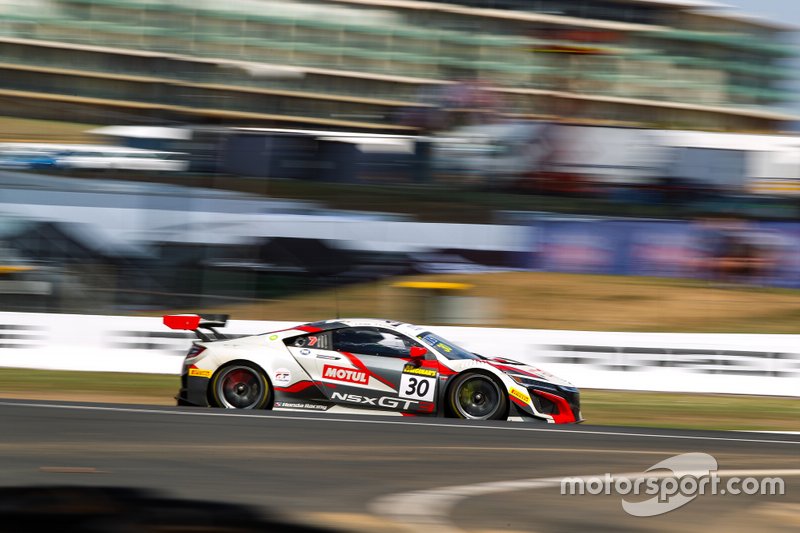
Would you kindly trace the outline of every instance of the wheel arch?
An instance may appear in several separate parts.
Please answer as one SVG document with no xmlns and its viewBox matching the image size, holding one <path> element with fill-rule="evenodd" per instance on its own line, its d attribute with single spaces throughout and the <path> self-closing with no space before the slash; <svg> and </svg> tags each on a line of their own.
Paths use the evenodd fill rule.
<svg viewBox="0 0 800 533">
<path fill-rule="evenodd" d="M 508 386 L 503 380 L 499 372 L 492 368 L 472 367 L 459 372 L 451 377 L 448 381 L 442 397 L 443 401 L 443 410 L 446 416 L 453 416 L 452 409 L 449 399 L 453 387 L 457 380 L 462 376 L 470 374 L 481 374 L 490 377 L 499 386 L 501 391 L 506 397 L 505 419 L 510 415 L 510 401 L 508 401 Z"/>
<path fill-rule="evenodd" d="M 269 374 L 263 366 L 252 360 L 237 358 L 225 362 L 217 367 L 209 380 L 207 391 L 207 398 L 209 405 L 213 406 L 217 404 L 214 395 L 214 388 L 216 383 L 216 379 L 222 371 L 229 367 L 238 365 L 247 366 L 261 373 L 266 381 L 270 391 L 268 402 L 262 409 L 270 410 L 273 409 L 275 400 L 275 391 L 274 386 Z"/>
</svg>

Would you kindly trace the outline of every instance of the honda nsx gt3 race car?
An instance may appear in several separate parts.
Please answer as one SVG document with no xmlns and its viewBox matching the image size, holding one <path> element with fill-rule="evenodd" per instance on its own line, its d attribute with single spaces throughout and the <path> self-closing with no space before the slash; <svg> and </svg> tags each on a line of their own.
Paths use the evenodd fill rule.
<svg viewBox="0 0 800 533">
<path fill-rule="evenodd" d="M 368 319 L 338 319 L 299 325 L 290 329 L 236 338 L 228 338 L 217 330 L 225 325 L 227 316 L 193 315 L 168 315 L 162 320 L 171 329 L 194 331 L 199 338 L 190 349 L 183 364 L 178 404 L 236 409 L 279 409 L 341 412 L 355 408 L 413 416 L 441 416 L 478 420 L 503 420 L 511 418 L 552 423 L 572 423 L 581 421 L 578 390 L 566 382 L 544 371 L 508 359 L 487 357 L 473 353 L 422 327 L 388 320 Z"/>
</svg>

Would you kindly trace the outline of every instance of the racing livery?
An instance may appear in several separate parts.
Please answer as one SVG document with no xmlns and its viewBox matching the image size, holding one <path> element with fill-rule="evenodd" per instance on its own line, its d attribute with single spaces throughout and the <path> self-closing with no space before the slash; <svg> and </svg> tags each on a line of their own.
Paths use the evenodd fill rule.
<svg viewBox="0 0 800 533">
<path fill-rule="evenodd" d="M 341 412 L 350 409 L 367 409 L 382 413 L 409 416 L 442 416 L 480 420 L 518 419 L 551 423 L 572 423 L 581 421 L 578 390 L 566 382 L 542 370 L 507 359 L 486 357 L 471 352 L 422 327 L 396 321 L 373 319 L 338 319 L 299 325 L 290 329 L 230 339 L 216 329 L 225 326 L 228 316 L 196 315 L 167 315 L 163 321 L 169 328 L 195 331 L 199 339 L 192 346 L 183 363 L 178 404 L 236 409 L 274 409 Z"/>
</svg>

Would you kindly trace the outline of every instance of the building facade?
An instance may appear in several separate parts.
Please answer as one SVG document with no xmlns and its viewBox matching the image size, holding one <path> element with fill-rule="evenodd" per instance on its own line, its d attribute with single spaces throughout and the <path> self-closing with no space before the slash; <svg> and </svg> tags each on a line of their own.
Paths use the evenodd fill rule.
<svg viewBox="0 0 800 533">
<path fill-rule="evenodd" d="M 245 123 L 271 126 L 320 127 L 402 133 L 446 128 L 452 124 L 441 116 L 460 109 L 464 120 L 480 120 L 482 115 L 657 127 L 762 132 L 782 130 L 793 118 L 781 109 L 793 96 L 784 86 L 792 74 L 788 61 L 795 55 L 786 38 L 792 28 L 727 11 L 717 4 L 680 0 L 461 0 L 422 2 L 411 0 L 232 0 L 222 3 L 205 0 L 39 0 L 23 4 L 0 2 L 0 114 L 20 114 L 52 119 L 53 115 L 91 122 Z"/>
</svg>

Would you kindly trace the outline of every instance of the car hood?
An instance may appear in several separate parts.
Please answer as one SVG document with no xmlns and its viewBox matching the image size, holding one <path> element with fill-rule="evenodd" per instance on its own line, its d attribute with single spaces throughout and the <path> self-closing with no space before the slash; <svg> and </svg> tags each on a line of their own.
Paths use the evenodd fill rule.
<svg viewBox="0 0 800 533">
<path fill-rule="evenodd" d="M 473 368 L 482 368 L 491 367 L 500 371 L 506 374 L 520 374 L 535 379 L 566 387 L 574 387 L 571 383 L 542 369 L 504 358 L 488 358 L 479 360 L 449 360 L 446 365 L 459 372 Z"/>
</svg>

